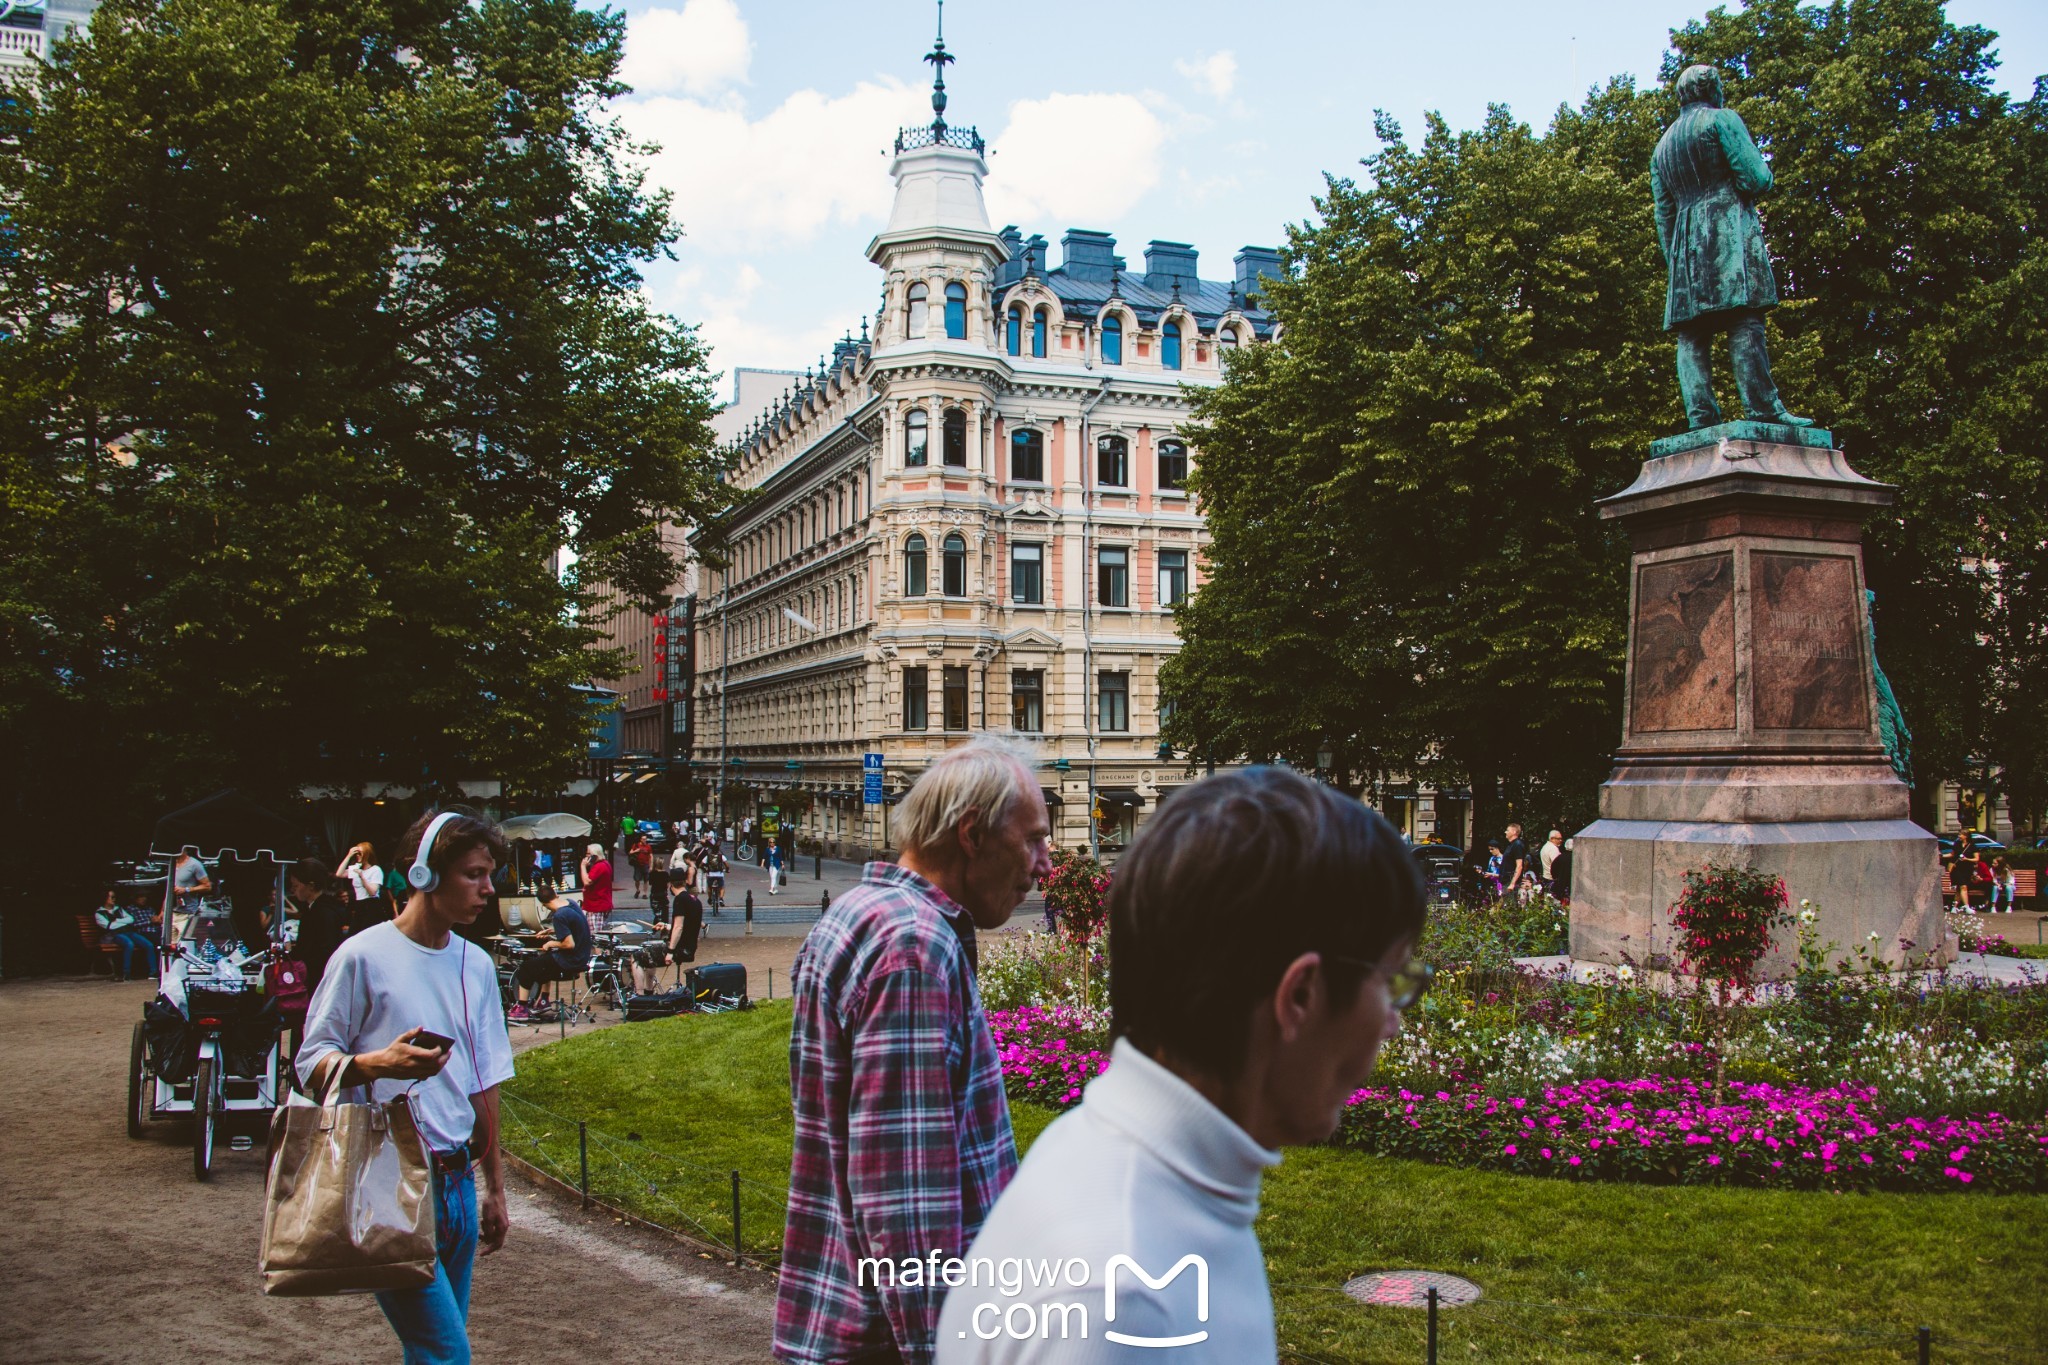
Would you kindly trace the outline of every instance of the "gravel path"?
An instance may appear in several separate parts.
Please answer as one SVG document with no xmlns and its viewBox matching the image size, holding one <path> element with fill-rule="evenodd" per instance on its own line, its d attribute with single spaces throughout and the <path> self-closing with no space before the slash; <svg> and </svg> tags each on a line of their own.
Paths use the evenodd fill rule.
<svg viewBox="0 0 2048 1365">
<path fill-rule="evenodd" d="M 263 1189 L 262 1133 L 250 1152 L 218 1151 L 213 1181 L 201 1186 L 191 1175 L 188 1125 L 174 1120 L 150 1124 L 142 1141 L 127 1140 L 122 1115 L 130 1031 L 152 989 L 148 983 L 113 985 L 103 978 L 18 981 L 0 987 L 0 1107 L 8 1148 L 0 1167 L 0 1272 L 10 1312 L 0 1356 L 10 1362 L 105 1362 L 153 1360 L 373 1362 L 400 1358 L 396 1340 L 369 1299 L 272 1300 L 260 1294 L 256 1263 Z M 526 1187 L 512 1180 L 513 1229 L 505 1251 L 479 1261 L 470 1322 L 476 1357 L 483 1362 L 686 1359 L 695 1362 L 768 1362 L 774 1288 L 768 1276 L 707 1261 L 676 1243 Z M 765 948 L 788 959 L 794 939 Z"/>
</svg>

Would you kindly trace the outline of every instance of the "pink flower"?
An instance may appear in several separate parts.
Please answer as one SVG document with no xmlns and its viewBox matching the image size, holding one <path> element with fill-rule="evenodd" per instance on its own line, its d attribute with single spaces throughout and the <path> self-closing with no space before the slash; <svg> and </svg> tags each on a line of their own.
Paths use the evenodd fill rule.
<svg viewBox="0 0 2048 1365">
<path fill-rule="evenodd" d="M 1515 1145 L 1511 1144 L 1505 1146 L 1504 1150 L 1504 1154 L 1508 1156 L 1513 1156 L 1517 1155 L 1517 1149 Z"/>
</svg>

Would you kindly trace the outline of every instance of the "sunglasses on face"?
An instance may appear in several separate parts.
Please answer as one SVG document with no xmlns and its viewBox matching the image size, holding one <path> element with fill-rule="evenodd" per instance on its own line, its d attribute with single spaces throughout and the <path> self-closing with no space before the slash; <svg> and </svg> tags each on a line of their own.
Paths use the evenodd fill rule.
<svg viewBox="0 0 2048 1365">
<path fill-rule="evenodd" d="M 1434 967 L 1427 963 L 1412 961 L 1403 968 L 1392 972 L 1385 972 L 1380 963 L 1332 954 L 1323 954 L 1326 960 L 1359 968 L 1368 972 L 1383 974 L 1386 980 L 1390 1007 L 1403 1012 L 1414 1006 L 1428 989 L 1435 974 Z"/>
</svg>

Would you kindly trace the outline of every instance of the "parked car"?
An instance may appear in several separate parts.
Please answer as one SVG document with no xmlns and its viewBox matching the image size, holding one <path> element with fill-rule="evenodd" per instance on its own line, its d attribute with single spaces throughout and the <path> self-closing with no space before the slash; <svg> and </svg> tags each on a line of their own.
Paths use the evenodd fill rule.
<svg viewBox="0 0 2048 1365">
<path fill-rule="evenodd" d="M 2003 853 L 2008 847 L 2005 843 L 1985 835 L 1979 834 L 1974 837 L 1974 845 L 1980 853 L 1988 854 Z M 1957 835 L 1942 835 L 1937 837 L 1937 841 L 1941 856 L 1948 857 L 1954 853 L 1957 839 Z M 2048 841 L 2041 841 L 2035 846 L 2048 846 Z"/>
</svg>

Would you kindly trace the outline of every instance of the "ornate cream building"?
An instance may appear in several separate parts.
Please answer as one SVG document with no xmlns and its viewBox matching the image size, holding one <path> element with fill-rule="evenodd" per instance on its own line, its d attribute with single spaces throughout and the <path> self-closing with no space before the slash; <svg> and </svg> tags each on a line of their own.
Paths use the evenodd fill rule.
<svg viewBox="0 0 2048 1365">
<path fill-rule="evenodd" d="M 934 756 L 984 730 L 1013 731 L 1035 742 L 1059 845 L 1119 849 L 1187 767 L 1160 747 L 1158 668 L 1178 648 L 1172 606 L 1200 584 L 1204 521 L 1185 489 L 1194 453 L 1176 433 L 1189 412 L 1185 386 L 1219 383 L 1225 351 L 1268 338 L 1273 320 L 1256 302 L 1260 275 L 1278 273 L 1276 252 L 1245 247 L 1230 280 L 1200 280 L 1192 247 L 1152 241 L 1141 271 L 1128 271 L 1108 234 L 1069 230 L 1053 267 L 1043 238 L 990 228 L 982 198 L 986 150 L 975 131 L 946 125 L 943 42 L 935 50 L 934 123 L 898 135 L 893 213 L 866 253 L 883 277 L 875 332 L 845 342 L 745 428 L 734 445 L 732 477 L 750 496 L 707 536 L 695 610 L 693 772 L 716 787 L 803 791 L 801 828 L 836 852 L 889 846 L 888 807 L 863 804 L 863 754 L 880 753 L 892 801 Z"/>
</svg>

